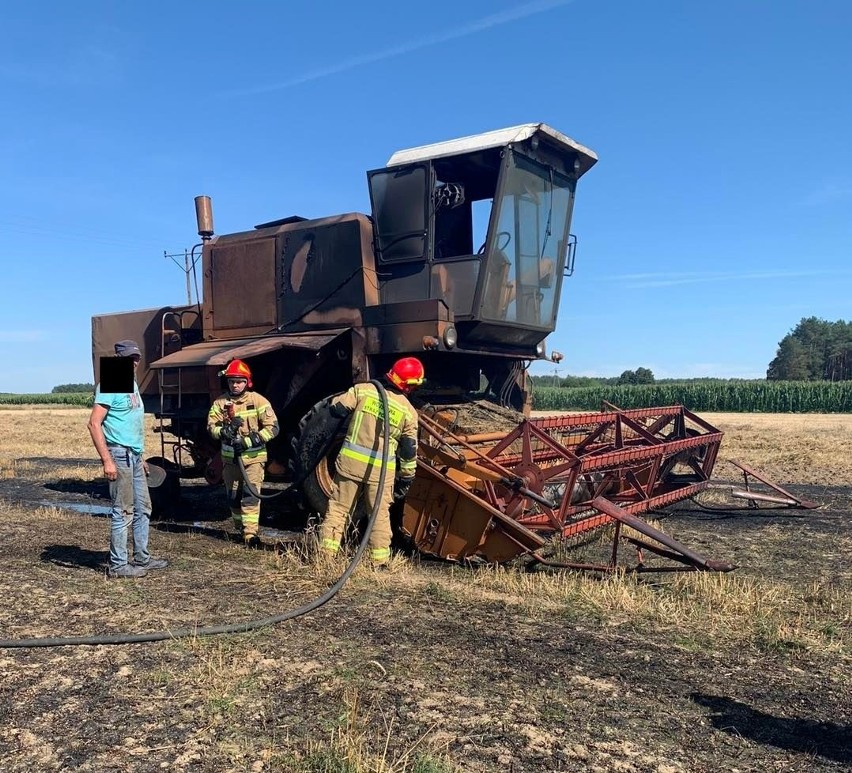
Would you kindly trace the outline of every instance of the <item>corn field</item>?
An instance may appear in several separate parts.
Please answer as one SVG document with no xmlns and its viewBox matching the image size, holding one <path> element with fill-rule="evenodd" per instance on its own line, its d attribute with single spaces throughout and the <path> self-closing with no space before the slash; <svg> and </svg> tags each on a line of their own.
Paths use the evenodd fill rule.
<svg viewBox="0 0 852 773">
<path fill-rule="evenodd" d="M 852 413 L 852 381 L 839 382 L 817 381 L 757 381 L 753 382 L 660 384 L 578 387 L 565 388 L 537 386 L 533 393 L 533 409 L 538 410 L 600 410 L 602 401 L 606 401 L 625 409 L 679 404 L 694 412 L 831 413 Z"/>
<path fill-rule="evenodd" d="M 64 405 L 82 407 L 91 407 L 93 403 L 93 394 L 87 393 L 60 393 L 26 394 L 0 393 L 0 406 L 5 405 Z"/>
<path fill-rule="evenodd" d="M 838 382 L 816 381 L 802 382 L 757 381 L 723 383 L 715 382 L 699 383 L 571 387 L 534 387 L 533 408 L 537 410 L 599 410 L 604 400 L 625 409 L 678 404 L 696 412 L 834 413 L 852 413 L 852 381 Z M 92 393 L 62 393 L 28 394 L 0 393 L 0 405 L 64 405 L 82 407 L 91 407 L 93 399 Z"/>
</svg>

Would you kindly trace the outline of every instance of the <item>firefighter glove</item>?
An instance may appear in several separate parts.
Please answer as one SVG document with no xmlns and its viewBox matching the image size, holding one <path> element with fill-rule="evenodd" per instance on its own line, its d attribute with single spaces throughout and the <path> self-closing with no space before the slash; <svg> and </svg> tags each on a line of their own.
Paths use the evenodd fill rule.
<svg viewBox="0 0 852 773">
<path fill-rule="evenodd" d="M 231 439 L 229 443 L 236 453 L 244 450 L 249 447 L 248 445 L 247 438 L 240 435 L 237 435 Z"/>
<path fill-rule="evenodd" d="M 226 424 L 222 426 L 219 437 L 223 444 L 232 445 L 238 434 L 237 428 L 230 424 Z"/>
<path fill-rule="evenodd" d="M 395 480 L 393 494 L 394 500 L 398 501 L 404 499 L 408 492 L 414 479 L 410 477 L 406 477 L 404 478 L 398 478 Z"/>
<path fill-rule="evenodd" d="M 250 432 L 246 439 L 250 442 L 250 448 L 259 448 L 263 446 L 264 442 L 260 436 L 258 432 L 254 431 Z"/>
</svg>

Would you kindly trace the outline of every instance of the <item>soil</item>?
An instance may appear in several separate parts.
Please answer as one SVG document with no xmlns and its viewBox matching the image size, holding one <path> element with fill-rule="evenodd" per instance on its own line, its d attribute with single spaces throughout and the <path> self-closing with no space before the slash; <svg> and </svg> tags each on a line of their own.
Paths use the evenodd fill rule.
<svg viewBox="0 0 852 773">
<path fill-rule="evenodd" d="M 636 618 L 587 615 L 569 606 L 532 608 L 507 596 L 481 594 L 473 606 L 447 578 L 475 578 L 475 570 L 416 560 L 401 574 L 377 574 L 361 568 L 333 601 L 306 617 L 246 634 L 129 645 L 0 650 L 0 768 L 4 771 L 157 771 L 362 770 L 318 763 L 324 749 L 346 747 L 385 762 L 363 770 L 676 773 L 712 771 L 836 771 L 852 769 L 852 657 L 847 649 L 679 640 L 672 632 L 649 627 Z M 100 483 L 42 480 L 54 459 L 29 459 L 28 478 L 0 479 L 0 545 L 2 549 L 2 636 L 11 638 L 149 631 L 260 618 L 299 606 L 323 591 L 328 583 L 280 549 L 304 519 L 284 503 L 264 504 L 265 524 L 275 523 L 285 534 L 266 531 L 266 550 L 246 551 L 231 539 L 220 493 L 198 482 L 185 486 L 180 510 L 152 525 L 151 548 L 171 559 L 171 567 L 137 582 L 107 581 L 104 576 L 108 523 L 102 512 L 106 490 Z M 822 504 L 820 510 L 703 510 L 689 502 L 658 516 L 682 542 L 715 558 L 731 560 L 742 577 L 778 578 L 801 590 L 822 585 L 852 587 L 849 547 L 852 487 L 787 487 Z"/>
</svg>

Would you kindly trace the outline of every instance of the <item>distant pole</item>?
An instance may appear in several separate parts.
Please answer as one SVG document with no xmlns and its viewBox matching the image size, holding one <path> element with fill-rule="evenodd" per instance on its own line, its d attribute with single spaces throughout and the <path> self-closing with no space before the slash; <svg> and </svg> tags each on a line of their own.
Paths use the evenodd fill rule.
<svg viewBox="0 0 852 773">
<path fill-rule="evenodd" d="M 187 305 L 192 305 L 191 290 L 190 273 L 192 269 L 190 255 L 186 248 L 184 251 L 186 283 Z"/>
<path fill-rule="evenodd" d="M 183 270 L 185 274 L 186 286 L 187 305 L 192 305 L 191 277 L 192 267 L 192 253 L 185 248 L 183 255 L 184 260 L 182 266 L 178 259 L 180 255 L 179 253 L 171 254 L 164 250 L 163 254 L 165 258 L 171 259 L 177 266 Z"/>
</svg>

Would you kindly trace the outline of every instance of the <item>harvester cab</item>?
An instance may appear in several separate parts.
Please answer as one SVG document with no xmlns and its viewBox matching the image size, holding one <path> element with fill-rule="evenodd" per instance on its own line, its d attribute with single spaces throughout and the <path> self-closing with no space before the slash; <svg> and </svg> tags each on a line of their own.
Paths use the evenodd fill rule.
<svg viewBox="0 0 852 773">
<path fill-rule="evenodd" d="M 575 241 L 569 232 L 577 180 L 598 160 L 594 152 L 543 124 L 529 124 L 393 153 L 386 167 L 368 173 L 375 237 L 375 247 L 383 303 L 406 302 L 434 299 L 445 303 L 454 321 L 456 347 L 461 350 L 481 350 L 539 357 L 544 353 L 544 338 L 555 328 L 563 274 L 572 270 Z"/>
</svg>

